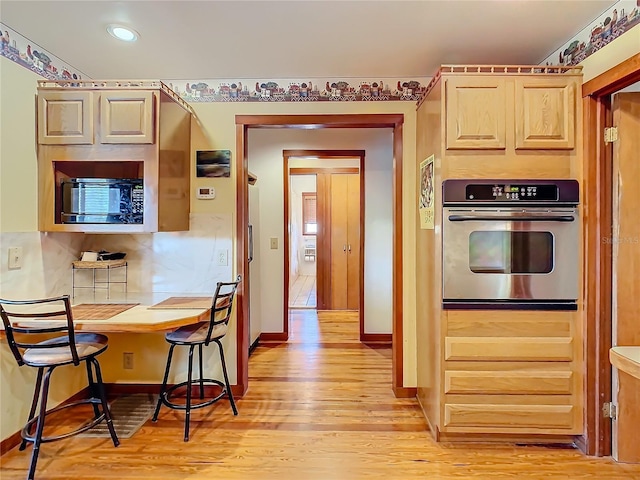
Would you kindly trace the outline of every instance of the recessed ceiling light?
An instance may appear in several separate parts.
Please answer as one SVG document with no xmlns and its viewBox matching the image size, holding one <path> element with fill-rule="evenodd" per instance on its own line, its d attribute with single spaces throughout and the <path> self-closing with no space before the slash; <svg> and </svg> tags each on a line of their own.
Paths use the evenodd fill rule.
<svg viewBox="0 0 640 480">
<path fill-rule="evenodd" d="M 136 41 L 138 37 L 138 33 L 131 29 L 127 27 L 120 25 L 112 24 L 107 27 L 107 31 L 113 36 L 118 39 L 128 42 L 132 42 Z"/>
</svg>

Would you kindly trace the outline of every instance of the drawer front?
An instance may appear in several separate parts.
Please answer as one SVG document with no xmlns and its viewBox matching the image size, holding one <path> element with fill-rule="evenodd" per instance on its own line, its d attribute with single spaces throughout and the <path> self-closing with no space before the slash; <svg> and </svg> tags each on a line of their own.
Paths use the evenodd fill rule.
<svg viewBox="0 0 640 480">
<path fill-rule="evenodd" d="M 445 337 L 445 361 L 452 361 L 573 361 L 573 350 L 572 339 L 567 337 Z"/>
<path fill-rule="evenodd" d="M 522 405 L 500 404 L 444 404 L 444 427 L 526 428 L 567 429 L 573 428 L 574 408 L 570 405 Z"/>
<path fill-rule="evenodd" d="M 445 371 L 444 382 L 444 394 L 489 394 L 524 395 L 528 394 L 545 395 L 572 395 L 574 381 L 572 372 L 568 371 L 467 371 L 450 371 Z"/>
</svg>

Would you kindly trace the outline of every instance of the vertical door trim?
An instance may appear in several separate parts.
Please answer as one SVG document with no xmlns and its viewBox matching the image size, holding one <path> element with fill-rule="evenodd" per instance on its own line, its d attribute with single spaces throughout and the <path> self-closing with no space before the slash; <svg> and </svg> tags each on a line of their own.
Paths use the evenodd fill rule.
<svg viewBox="0 0 640 480">
<path fill-rule="evenodd" d="M 640 80 L 640 57 L 639 53 L 582 85 L 584 112 L 584 161 L 582 186 L 584 211 L 588 213 L 585 217 L 584 232 L 585 267 L 584 271 L 585 285 L 584 323 L 585 327 L 585 432 L 575 440 L 579 448 L 588 455 L 607 456 L 611 454 L 611 421 L 603 417 L 600 409 L 603 402 L 611 399 L 611 383 L 612 369 L 609 359 L 609 349 L 612 344 L 611 321 L 612 317 L 611 266 L 611 245 L 602 241 L 611 229 L 612 200 L 611 195 L 611 148 L 604 145 L 603 128 L 610 115 L 611 94 Z"/>
<path fill-rule="evenodd" d="M 248 220 L 247 215 L 248 190 L 240 185 L 247 182 L 247 129 L 252 128 L 393 128 L 393 200 L 394 204 L 393 225 L 393 288 L 392 323 L 393 327 L 392 344 L 392 388 L 396 397 L 415 397 L 416 387 L 404 387 L 403 366 L 403 331 L 402 327 L 403 275 L 402 263 L 403 259 L 402 196 L 402 162 L 403 150 L 402 125 L 404 121 L 404 114 L 330 114 L 302 115 L 236 115 L 236 153 L 237 159 L 232 168 L 236 177 L 236 240 L 237 244 L 236 271 L 241 272 L 248 271 L 248 244 L 246 240 L 245 224 Z M 248 296 L 239 294 L 240 308 L 237 309 L 237 382 L 244 393 L 248 387 L 248 348 L 243 348 L 243 340 L 248 324 Z"/>
</svg>

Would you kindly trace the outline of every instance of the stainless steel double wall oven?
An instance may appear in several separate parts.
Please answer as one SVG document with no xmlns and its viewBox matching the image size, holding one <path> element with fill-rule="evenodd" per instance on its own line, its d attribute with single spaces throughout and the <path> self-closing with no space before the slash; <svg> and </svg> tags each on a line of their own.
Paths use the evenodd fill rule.
<svg viewBox="0 0 640 480">
<path fill-rule="evenodd" d="M 579 187 L 576 180 L 470 180 L 452 179 L 443 181 L 443 308 L 495 308 L 569 310 L 576 309 L 579 290 L 580 256 Z"/>
</svg>

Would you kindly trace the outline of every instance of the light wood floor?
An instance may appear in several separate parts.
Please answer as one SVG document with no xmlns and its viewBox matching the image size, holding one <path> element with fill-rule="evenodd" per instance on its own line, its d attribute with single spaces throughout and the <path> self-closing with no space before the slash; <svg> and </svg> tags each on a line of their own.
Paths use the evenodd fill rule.
<svg viewBox="0 0 640 480">
<path fill-rule="evenodd" d="M 292 308 L 306 308 L 315 309 L 317 304 L 316 287 L 316 275 L 299 275 L 290 286 L 289 301 L 289 306 Z"/>
<path fill-rule="evenodd" d="M 617 480 L 640 479 L 640 466 L 620 465 L 607 458 L 587 458 L 577 450 L 507 445 L 468 444 L 462 445 L 436 444 L 429 435 L 415 399 L 395 399 L 391 389 L 391 352 L 389 348 L 369 347 L 358 343 L 358 323 L 355 315 L 321 313 L 321 319 L 316 322 L 316 311 L 292 311 L 291 340 L 287 343 L 258 346 L 250 361 L 250 387 L 246 396 L 238 401 L 240 416 L 234 417 L 227 402 L 195 412 L 192 418 L 192 435 L 189 444 L 182 441 L 183 414 L 163 408 L 158 424 L 149 422 L 135 435 L 116 448 L 107 440 L 80 439 L 76 437 L 43 445 L 37 479 L 99 479 L 177 479 L 200 480 L 210 479 L 347 480 L 372 479 L 398 480 L 509 479 Z M 24 479 L 31 447 L 23 453 L 15 449 L 3 456 L 0 476 L 3 480 Z"/>
</svg>

